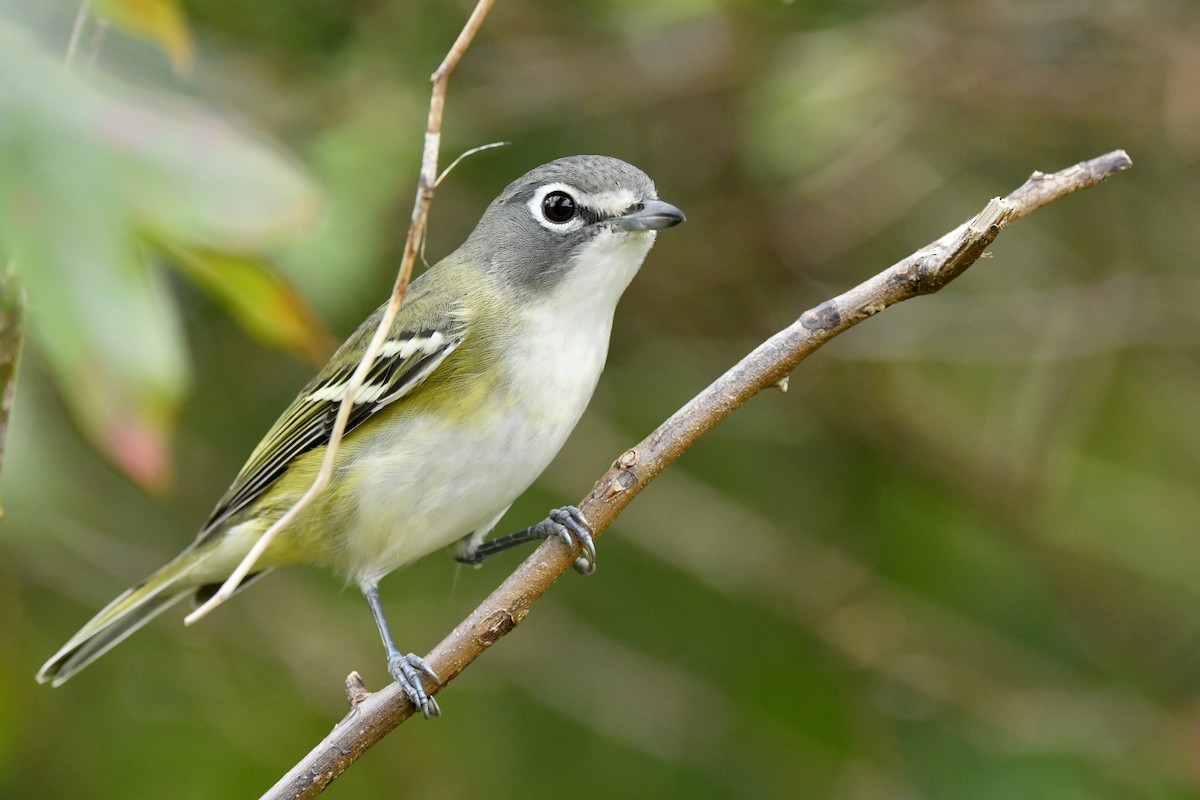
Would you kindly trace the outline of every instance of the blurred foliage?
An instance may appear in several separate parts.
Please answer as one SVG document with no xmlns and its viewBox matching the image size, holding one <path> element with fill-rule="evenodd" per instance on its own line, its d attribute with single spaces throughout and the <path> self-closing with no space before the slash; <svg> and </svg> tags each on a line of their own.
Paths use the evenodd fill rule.
<svg viewBox="0 0 1200 800">
<path fill-rule="evenodd" d="M 124 470 L 147 487 L 161 487 L 167 478 L 166 440 L 187 383 L 188 367 L 175 307 L 167 295 L 160 270 L 147 263 L 151 248 L 174 250 L 175 259 L 236 309 L 262 305 L 279 296 L 284 306 L 296 306 L 294 296 L 270 280 L 249 257 L 197 252 L 218 249 L 245 254 L 308 226 L 315 217 L 317 197 L 290 162 L 200 107 L 160 97 L 138 96 L 118 86 L 93 87 L 38 50 L 15 29 L 0 26 L 0 114 L 0 234 L 7 256 L 14 260 L 33 307 L 33 330 L 79 422 Z M 321 334 L 293 321 L 277 338 L 310 354 Z M 285 326 L 256 320 L 259 330 Z"/>
<path fill-rule="evenodd" d="M 1200 794 L 1200 369 L 1197 195 L 1200 140 L 1200 7 L 1190 1 L 897 4 L 594 0 L 554 4 L 501 0 L 450 85 L 442 161 L 484 141 L 514 142 L 465 160 L 438 191 L 428 247 L 431 262 L 461 241 L 497 190 L 528 168 L 562 154 L 606 152 L 644 167 L 690 222 L 664 235 L 619 310 L 609 367 L 590 411 L 560 458 L 500 526 L 518 528 L 584 493 L 606 465 L 766 334 L 958 224 L 1036 169 L 1053 170 L 1122 146 L 1136 166 L 1110 183 L 1046 208 L 1004 234 L 987 259 L 939 295 L 903 304 L 840 337 L 795 372 L 788 394 L 768 393 L 734 415 L 643 493 L 601 543 L 597 576 L 563 580 L 525 623 L 442 694 L 443 720 L 405 724 L 330 788 L 328 797 L 631 796 L 879 798 L 1188 798 Z M 0 621 L 0 797 L 250 797 L 270 784 L 345 713 L 341 679 L 353 668 L 377 686 L 386 672 L 363 601 L 317 570 L 280 571 L 193 629 L 164 618 L 55 692 L 32 684 L 34 670 L 104 602 L 181 549 L 310 368 L 253 343 L 209 282 L 177 281 L 123 242 L 163 241 L 165 229 L 196 252 L 231 251 L 180 233 L 174 211 L 254 219 L 245 195 L 226 189 L 218 153 L 181 147 L 192 158 L 158 160 L 170 144 L 141 139 L 114 158 L 110 141 L 68 131 L 66 93 L 117 102 L 116 81 L 181 105 L 219 110 L 218 131 L 263 130 L 313 173 L 329 205 L 321 228 L 274 251 L 279 268 L 333 330 L 345 335 L 389 291 L 413 197 L 430 75 L 469 12 L 470 2 L 188 1 L 196 67 L 183 79 L 155 44 L 109 31 L 89 83 L 50 69 L 1 77 L 0 102 L 42 110 L 46 134 L 21 140 L 63 169 L 36 174 L 4 149 L 0 171 L 57 202 L 55 216 L 18 225 L 6 205 L 4 241 L 70 222 L 56 282 L 25 274 L 35 332 L 44 295 L 91 323 L 145 315 L 145 333 L 118 342 L 183 401 L 176 442 L 177 490 L 151 499 L 110 468 L 69 424 L 62 361 L 43 334 L 23 357 L 4 473 Z M 433 556 L 383 584 L 401 645 L 425 652 L 495 585 L 518 554 L 475 571 Z M 7 3 L 2 8 L 46 54 L 64 53 L 77 8 L 68 2 Z M 113 306 L 118 286 L 88 273 L 109 252 L 145 305 Z M 184 340 L 197 378 L 183 390 Z"/>
</svg>

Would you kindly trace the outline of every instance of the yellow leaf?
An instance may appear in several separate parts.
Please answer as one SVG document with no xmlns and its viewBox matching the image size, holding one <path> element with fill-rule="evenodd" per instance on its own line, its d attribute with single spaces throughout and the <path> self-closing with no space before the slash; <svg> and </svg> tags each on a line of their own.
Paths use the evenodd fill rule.
<svg viewBox="0 0 1200 800">
<path fill-rule="evenodd" d="M 167 55 L 175 71 L 180 74 L 189 74 L 193 63 L 193 48 L 185 17 L 175 0 L 93 0 L 96 13 L 128 33 L 150 40 L 159 46 Z"/>
<path fill-rule="evenodd" d="M 249 332 L 270 345 L 289 350 L 317 366 L 324 364 L 334 350 L 335 341 L 291 285 L 264 258 L 203 249 L 176 246 L 163 248 L 169 254 L 171 263 L 224 306 Z"/>
</svg>

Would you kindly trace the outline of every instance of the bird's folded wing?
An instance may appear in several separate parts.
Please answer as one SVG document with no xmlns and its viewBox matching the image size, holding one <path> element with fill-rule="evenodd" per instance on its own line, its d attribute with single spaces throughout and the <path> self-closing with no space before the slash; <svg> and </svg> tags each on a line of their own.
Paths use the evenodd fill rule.
<svg viewBox="0 0 1200 800">
<path fill-rule="evenodd" d="M 291 462 L 302 454 L 327 444 L 351 375 L 358 365 L 356 361 L 336 368 L 328 367 L 310 382 L 273 426 L 252 454 L 226 494 L 218 504 L 199 536 L 202 541 L 215 532 L 223 522 L 263 494 L 286 470 Z M 354 401 L 345 429 L 347 435 L 382 409 L 412 393 L 458 346 L 466 336 L 467 326 L 464 321 L 449 317 L 417 330 L 395 331 L 384 342 Z"/>
</svg>

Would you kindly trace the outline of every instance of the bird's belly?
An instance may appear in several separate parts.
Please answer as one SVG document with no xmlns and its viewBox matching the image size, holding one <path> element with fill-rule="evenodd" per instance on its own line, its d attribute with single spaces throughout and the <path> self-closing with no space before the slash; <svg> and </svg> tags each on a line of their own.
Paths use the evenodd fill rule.
<svg viewBox="0 0 1200 800">
<path fill-rule="evenodd" d="M 384 441 L 354 461 L 361 478 L 355 520 L 345 539 L 348 574 L 356 581 L 373 580 L 490 524 L 539 476 L 563 445 L 589 401 L 603 365 L 607 341 L 607 329 L 599 347 L 565 348 L 555 345 L 531 359 L 516 359 L 527 366 L 507 377 L 506 388 L 493 393 L 465 420 L 442 421 L 416 415 L 391 441 Z"/>
</svg>

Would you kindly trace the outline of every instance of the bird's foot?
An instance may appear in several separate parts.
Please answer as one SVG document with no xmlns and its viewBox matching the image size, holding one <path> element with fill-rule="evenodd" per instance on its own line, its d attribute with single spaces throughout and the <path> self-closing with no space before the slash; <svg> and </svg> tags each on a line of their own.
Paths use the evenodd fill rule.
<svg viewBox="0 0 1200 800">
<path fill-rule="evenodd" d="M 400 686 L 407 696 L 426 718 L 433 716 L 440 716 L 440 709 L 435 699 L 424 690 L 422 679 L 423 674 L 440 684 L 440 679 L 427 662 L 416 654 L 410 653 L 406 655 L 397 652 L 390 655 L 388 659 L 388 672 Z"/>
<path fill-rule="evenodd" d="M 578 507 L 569 505 L 551 510 L 547 518 L 533 528 L 541 538 L 557 537 L 572 550 L 577 546 L 581 547 L 582 555 L 574 561 L 575 571 L 588 576 L 596 571 L 596 552 L 590 524 Z"/>
<path fill-rule="evenodd" d="M 477 565 L 490 556 L 526 542 L 556 537 L 573 550 L 578 546 L 582 551 L 582 555 L 574 561 L 574 568 L 582 574 L 589 575 L 595 571 L 596 553 L 591 526 L 579 508 L 572 506 L 565 506 L 551 511 L 546 519 L 528 528 L 486 541 L 477 541 L 474 536 L 462 539 L 455 550 L 454 557 L 462 563 Z"/>
</svg>

